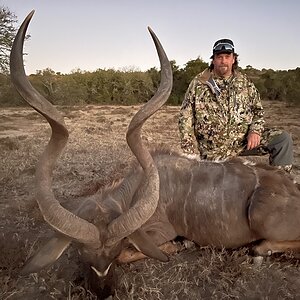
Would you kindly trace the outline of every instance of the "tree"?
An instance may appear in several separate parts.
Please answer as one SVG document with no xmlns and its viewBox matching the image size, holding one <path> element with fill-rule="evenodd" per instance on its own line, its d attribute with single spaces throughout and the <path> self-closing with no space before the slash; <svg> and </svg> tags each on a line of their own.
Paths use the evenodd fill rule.
<svg viewBox="0 0 300 300">
<path fill-rule="evenodd" d="M 198 74 L 203 71 L 209 66 L 208 63 L 204 62 L 201 57 L 197 57 L 196 59 L 188 61 L 185 65 L 184 72 L 185 72 L 186 80 L 186 84 L 189 84 L 192 79 Z"/>
<path fill-rule="evenodd" d="M 174 105 L 181 105 L 184 95 L 192 79 L 198 74 L 208 67 L 208 63 L 204 62 L 200 57 L 196 58 L 196 59 L 188 61 L 184 66 L 184 68 L 180 68 L 177 66 L 175 61 L 171 61 L 171 64 L 173 72 L 173 87 L 172 92 L 169 99 L 167 103 Z"/>
<path fill-rule="evenodd" d="M 14 25 L 17 21 L 17 17 L 13 13 L 9 11 L 9 9 L 4 7 L 0 7 L 0 73 L 7 74 L 9 70 L 9 58 L 10 52 L 15 35 L 17 30 Z"/>
</svg>

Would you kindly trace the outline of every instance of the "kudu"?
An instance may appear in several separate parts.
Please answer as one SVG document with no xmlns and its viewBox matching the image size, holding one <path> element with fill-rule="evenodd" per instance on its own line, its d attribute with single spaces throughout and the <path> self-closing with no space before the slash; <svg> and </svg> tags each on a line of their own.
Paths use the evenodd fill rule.
<svg viewBox="0 0 300 300">
<path fill-rule="evenodd" d="M 106 273 L 110 265 L 121 252 L 124 247 L 124 242 L 129 240 L 134 246 L 146 255 L 164 261 L 169 258 L 157 247 L 180 236 L 201 245 L 211 245 L 217 247 L 235 248 L 256 241 L 263 241 L 253 249 L 258 256 L 289 250 L 300 250 L 300 190 L 284 172 L 262 164 L 252 164 L 244 160 L 236 158 L 221 162 L 200 161 L 177 153 L 158 150 L 150 153 L 143 144 L 141 138 L 141 129 L 145 121 L 165 103 L 170 93 L 172 85 L 172 72 L 170 64 L 160 43 L 154 33 L 150 30 L 159 55 L 161 66 L 161 82 L 157 92 L 133 117 L 126 134 L 128 144 L 138 162 L 133 165 L 131 172 L 118 184 L 111 188 L 106 188 L 87 199 L 74 214 L 62 207 L 54 195 L 51 186 L 53 168 L 68 139 L 68 133 L 61 115 L 56 109 L 32 87 L 26 77 L 23 64 L 22 49 L 26 30 L 32 16 L 33 11 L 22 24 L 15 39 L 11 54 L 11 78 L 16 88 L 26 102 L 46 118 L 53 130 L 50 141 L 38 162 L 36 170 L 36 198 L 44 219 L 58 232 L 25 266 L 23 273 L 36 272 L 57 260 L 73 240 L 79 247 L 80 253 L 94 271 L 94 275 L 101 276 Z"/>
</svg>

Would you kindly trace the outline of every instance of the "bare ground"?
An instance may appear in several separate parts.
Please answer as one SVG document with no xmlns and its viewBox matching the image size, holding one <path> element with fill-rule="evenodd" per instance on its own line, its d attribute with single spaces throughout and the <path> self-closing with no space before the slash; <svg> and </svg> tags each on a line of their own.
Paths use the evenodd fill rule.
<svg viewBox="0 0 300 300">
<path fill-rule="evenodd" d="M 72 247 L 51 267 L 38 273 L 23 277 L 19 275 L 19 271 L 26 260 L 53 232 L 42 218 L 34 199 L 33 189 L 34 183 L 34 170 L 37 159 L 49 137 L 50 130 L 46 122 L 36 113 L 29 108 L 0 109 L 0 151 L 1 155 L 0 176 L 0 299 L 96 299 L 85 287 L 76 250 Z M 172 255 L 168 263 L 162 263 L 149 259 L 117 267 L 118 280 L 114 299 L 300 299 L 300 269 L 299 260 L 288 254 L 278 255 L 265 261 L 261 267 L 254 267 L 248 247 L 232 250 L 218 250 L 208 247 L 193 246 L 182 252 Z M 90 194 L 115 179 L 122 177 L 126 171 L 132 156 L 125 140 L 125 133 L 127 126 L 137 107 L 87 106 L 75 108 L 65 107 L 58 108 L 64 113 L 70 133 L 70 141 L 55 171 L 53 186 L 56 194 L 64 206 L 71 208 L 77 205 L 85 195 Z M 143 130 L 143 137 L 146 144 L 153 146 L 161 144 L 168 145 L 171 149 L 179 150 L 179 139 L 177 129 L 178 107 L 165 107 L 148 121 Z M 267 125 L 283 128 L 292 134 L 294 141 L 295 162 L 294 175 L 300 183 L 300 108 L 287 106 L 283 104 L 265 102 Z"/>
</svg>

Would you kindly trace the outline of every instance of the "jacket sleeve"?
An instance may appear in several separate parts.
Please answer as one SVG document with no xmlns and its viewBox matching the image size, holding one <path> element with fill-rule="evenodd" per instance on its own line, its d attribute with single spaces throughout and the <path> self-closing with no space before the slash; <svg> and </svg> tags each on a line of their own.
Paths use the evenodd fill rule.
<svg viewBox="0 0 300 300">
<path fill-rule="evenodd" d="M 265 124 L 264 115 L 264 110 L 261 101 L 260 96 L 258 91 L 252 82 L 251 82 L 249 87 L 250 93 L 250 98 L 252 101 L 252 109 L 253 117 L 252 121 L 250 125 L 250 132 L 255 132 L 261 135 L 264 130 L 264 122 Z"/>
<path fill-rule="evenodd" d="M 195 100 L 194 81 L 192 81 L 186 93 L 180 110 L 179 117 L 179 130 L 181 145 L 183 152 L 189 154 L 193 154 L 197 153 L 197 142 L 195 137 L 194 126 L 194 104 Z"/>
</svg>

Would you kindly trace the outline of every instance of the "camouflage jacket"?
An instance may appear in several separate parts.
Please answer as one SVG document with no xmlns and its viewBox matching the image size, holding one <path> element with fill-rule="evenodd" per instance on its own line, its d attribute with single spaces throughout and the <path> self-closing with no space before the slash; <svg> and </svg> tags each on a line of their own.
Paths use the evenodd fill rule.
<svg viewBox="0 0 300 300">
<path fill-rule="evenodd" d="M 207 69 L 195 77 L 190 84 L 184 98 L 180 112 L 179 121 L 179 128 L 181 140 L 181 146 L 184 152 L 192 154 L 198 150 L 201 158 L 214 160 L 236 155 L 242 151 L 247 142 L 247 136 L 248 132 L 253 131 L 260 134 L 263 132 L 264 118 L 264 111 L 261 103 L 259 94 L 253 83 L 243 74 L 237 71 L 228 79 L 213 77 L 215 76 Z M 213 78 L 219 89 L 219 94 L 212 88 L 211 81 Z"/>
</svg>

